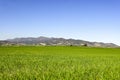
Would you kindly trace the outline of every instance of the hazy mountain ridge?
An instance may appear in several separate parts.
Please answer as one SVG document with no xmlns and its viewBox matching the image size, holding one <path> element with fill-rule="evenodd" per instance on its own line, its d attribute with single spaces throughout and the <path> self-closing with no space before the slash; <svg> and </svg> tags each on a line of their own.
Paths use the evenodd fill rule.
<svg viewBox="0 0 120 80">
<path fill-rule="evenodd" d="M 20 38 L 10 39 L 2 41 L 0 41 L 0 45 L 44 45 L 42 46 L 49 45 L 61 45 L 65 46 L 63 45 L 68 46 L 84 46 L 99 47 L 119 47 L 119 46 L 113 43 L 109 43 L 95 42 L 91 42 L 82 40 L 70 39 L 60 38 L 56 38 L 50 37 L 52 38 L 44 37 L 40 37 L 36 38 L 32 37 L 28 37 L 26 38 Z"/>
</svg>

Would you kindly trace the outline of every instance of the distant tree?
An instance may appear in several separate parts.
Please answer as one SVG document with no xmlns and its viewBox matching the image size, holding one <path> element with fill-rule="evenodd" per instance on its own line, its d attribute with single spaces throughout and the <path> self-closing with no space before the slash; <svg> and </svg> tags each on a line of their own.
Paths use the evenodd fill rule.
<svg viewBox="0 0 120 80">
<path fill-rule="evenodd" d="M 0 46 L 2 46 L 2 43 L 0 41 Z"/>
<path fill-rule="evenodd" d="M 87 46 L 87 44 L 84 44 L 84 46 Z"/>
</svg>

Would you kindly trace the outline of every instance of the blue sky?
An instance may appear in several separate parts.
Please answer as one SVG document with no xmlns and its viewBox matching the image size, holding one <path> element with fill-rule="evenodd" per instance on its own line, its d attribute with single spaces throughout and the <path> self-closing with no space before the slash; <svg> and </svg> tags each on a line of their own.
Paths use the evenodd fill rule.
<svg viewBox="0 0 120 80">
<path fill-rule="evenodd" d="M 120 45 L 120 0 L 0 0 L 0 40 L 19 37 L 37 37 L 41 36 L 52 37 L 57 37 L 70 38 L 86 40 L 91 41 L 106 42 L 110 42 L 115 43 Z"/>
</svg>

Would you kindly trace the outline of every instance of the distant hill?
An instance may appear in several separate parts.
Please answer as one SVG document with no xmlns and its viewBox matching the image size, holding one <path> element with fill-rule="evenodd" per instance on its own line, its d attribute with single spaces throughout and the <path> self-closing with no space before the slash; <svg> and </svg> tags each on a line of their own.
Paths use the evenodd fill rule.
<svg viewBox="0 0 120 80">
<path fill-rule="evenodd" d="M 0 45 L 4 46 L 7 45 L 37 45 L 35 46 L 40 45 L 44 45 L 42 46 L 48 45 L 52 45 L 53 46 L 55 45 L 58 46 L 56 45 L 60 46 L 58 45 L 63 46 L 83 46 L 98 47 L 120 47 L 117 45 L 112 43 L 108 43 L 96 42 L 91 42 L 82 40 L 70 39 L 59 38 L 55 38 L 41 37 L 36 38 L 30 37 L 26 37 L 28 38 L 20 38 L 10 39 L 2 41 L 0 41 Z"/>
</svg>

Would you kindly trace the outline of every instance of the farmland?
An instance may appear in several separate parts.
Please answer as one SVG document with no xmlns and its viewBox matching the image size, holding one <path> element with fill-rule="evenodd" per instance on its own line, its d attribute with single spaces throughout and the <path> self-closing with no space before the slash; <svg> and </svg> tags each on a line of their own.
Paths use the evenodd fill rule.
<svg viewBox="0 0 120 80">
<path fill-rule="evenodd" d="M 120 49 L 118 48 L 99 48 L 83 47 L 79 47 L 71 46 L 73 47 L 65 46 L 18 46 L 20 47 L 14 46 L 3 46 L 5 47 L 0 47 L 0 80 L 120 80 Z"/>
</svg>

